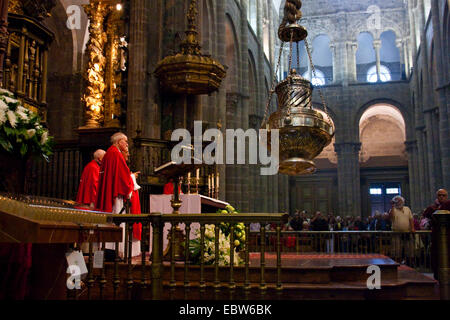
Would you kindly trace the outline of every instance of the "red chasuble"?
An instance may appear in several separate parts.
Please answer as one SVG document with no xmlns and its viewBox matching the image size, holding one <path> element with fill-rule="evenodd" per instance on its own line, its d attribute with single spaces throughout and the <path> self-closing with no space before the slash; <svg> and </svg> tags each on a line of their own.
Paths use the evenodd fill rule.
<svg viewBox="0 0 450 320">
<path fill-rule="evenodd" d="M 131 197 L 130 202 L 131 203 L 130 212 L 132 214 L 141 214 L 141 209 L 139 195 L 138 190 L 134 190 Z M 138 240 L 141 240 L 142 227 L 142 223 L 134 223 L 133 226 L 133 237 Z"/>
<path fill-rule="evenodd" d="M 106 212 L 112 212 L 113 203 L 115 198 L 120 195 L 124 197 L 124 201 L 128 199 L 128 195 L 133 191 L 133 183 L 129 169 L 122 154 L 116 146 L 111 146 L 104 156 L 100 170 L 100 174 L 96 206 L 98 210 Z"/>
<path fill-rule="evenodd" d="M 174 192 L 174 187 L 175 183 L 171 182 L 169 182 L 164 185 L 163 194 L 173 194 Z M 184 193 L 181 191 L 181 186 L 179 186 L 179 194 L 180 194 Z"/>
<path fill-rule="evenodd" d="M 90 205 L 90 203 L 96 203 L 97 197 L 97 192 L 99 179 L 100 167 L 98 163 L 93 159 L 84 169 L 81 177 L 77 195 L 76 200 L 79 203 Z"/>
</svg>

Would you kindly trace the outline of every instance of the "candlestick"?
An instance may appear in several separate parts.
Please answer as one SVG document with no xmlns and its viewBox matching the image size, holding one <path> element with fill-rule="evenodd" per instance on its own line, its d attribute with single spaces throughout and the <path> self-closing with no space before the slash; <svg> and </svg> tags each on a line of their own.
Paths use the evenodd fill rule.
<svg viewBox="0 0 450 320">
<path fill-rule="evenodd" d="M 190 194 L 190 188 L 191 174 L 192 173 L 188 172 L 188 178 L 187 176 L 188 184 L 188 194 Z"/>
<path fill-rule="evenodd" d="M 208 174 L 208 197 L 211 197 L 211 175 Z"/>
<path fill-rule="evenodd" d="M 219 173 L 217 173 L 216 178 L 216 197 L 218 200 L 219 196 Z"/>
</svg>

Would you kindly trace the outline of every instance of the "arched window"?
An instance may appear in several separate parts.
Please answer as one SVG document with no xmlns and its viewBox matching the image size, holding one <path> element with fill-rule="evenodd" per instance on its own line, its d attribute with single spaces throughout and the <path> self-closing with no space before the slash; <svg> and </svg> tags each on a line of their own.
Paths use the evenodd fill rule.
<svg viewBox="0 0 450 320">
<path fill-rule="evenodd" d="M 303 74 L 303 77 L 311 81 L 311 83 L 315 86 L 321 86 L 325 85 L 326 82 L 324 73 L 321 71 L 317 69 L 315 71 L 316 74 L 317 75 L 312 77 L 312 81 L 310 78 L 309 73 L 308 71 Z"/>
<path fill-rule="evenodd" d="M 380 81 L 383 82 L 391 81 L 391 73 L 389 69 L 386 66 L 382 65 L 380 67 Z M 373 83 L 377 82 L 377 74 L 376 65 L 375 65 L 370 68 L 369 69 L 367 73 L 367 82 L 369 82 Z"/>
</svg>

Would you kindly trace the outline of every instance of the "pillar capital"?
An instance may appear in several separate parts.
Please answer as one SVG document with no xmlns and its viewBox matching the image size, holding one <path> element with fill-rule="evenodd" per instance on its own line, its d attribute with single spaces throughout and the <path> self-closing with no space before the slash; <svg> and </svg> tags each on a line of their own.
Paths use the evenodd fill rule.
<svg viewBox="0 0 450 320">
<path fill-rule="evenodd" d="M 381 48 L 381 40 L 379 39 L 375 40 L 373 40 L 373 46 L 375 50 L 376 48 L 376 50 Z"/>
</svg>

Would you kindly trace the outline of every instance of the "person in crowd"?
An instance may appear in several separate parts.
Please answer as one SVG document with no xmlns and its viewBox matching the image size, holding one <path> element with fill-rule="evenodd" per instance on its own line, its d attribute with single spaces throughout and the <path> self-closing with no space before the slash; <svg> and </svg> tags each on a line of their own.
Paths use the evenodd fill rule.
<svg viewBox="0 0 450 320">
<path fill-rule="evenodd" d="M 395 232 L 403 232 L 400 234 L 393 234 L 393 240 L 394 250 L 396 257 L 401 258 L 403 265 L 406 261 L 406 258 L 412 257 L 412 251 L 411 238 L 409 232 L 415 232 L 414 222 L 411 210 L 405 204 L 405 199 L 400 196 L 396 196 L 392 199 L 391 204 L 392 206 L 388 213 L 391 221 L 392 221 L 392 230 Z"/>
<path fill-rule="evenodd" d="M 390 220 L 389 214 L 386 212 L 382 214 L 380 224 L 380 231 L 391 231 L 392 227 L 392 224 Z"/>
<path fill-rule="evenodd" d="M 310 226 L 308 222 L 309 221 L 303 221 L 302 227 L 302 231 L 310 231 Z"/>
<path fill-rule="evenodd" d="M 419 215 L 415 213 L 414 215 L 413 213 L 413 217 L 414 229 L 416 230 L 420 230 L 420 224 Z"/>
<path fill-rule="evenodd" d="M 438 210 L 443 210 L 446 208 L 443 208 L 448 200 L 448 191 L 445 189 L 439 189 L 436 193 L 436 198 L 433 204 L 432 204 L 425 209 L 423 213 L 423 217 L 428 219 L 429 225 L 431 228 L 431 230 L 436 230 L 438 226 L 436 221 L 433 217 L 433 213 Z M 437 246 L 432 244 L 436 244 L 438 240 L 437 237 L 437 233 L 433 231 L 431 242 L 431 267 L 433 271 L 435 279 L 438 279 L 438 263 L 437 258 L 438 254 L 437 250 Z"/>
<path fill-rule="evenodd" d="M 302 228 L 303 221 L 298 212 L 297 210 L 292 219 L 290 225 L 292 229 L 296 231 L 300 231 Z"/>
<path fill-rule="evenodd" d="M 339 216 L 337 216 L 335 220 L 334 227 L 333 225 L 333 230 L 338 231 L 343 231 L 344 225 L 341 217 Z"/>
<path fill-rule="evenodd" d="M 314 218 L 312 219 L 310 223 L 311 229 L 313 231 L 329 231 L 328 221 L 323 217 L 321 212 L 320 211 L 316 211 Z M 319 237 L 319 241 L 316 241 L 316 248 L 315 248 L 317 252 L 325 252 L 325 251 L 327 247 L 327 237 L 323 235 L 319 234 L 321 235 L 315 235 Z"/>
<path fill-rule="evenodd" d="M 439 189 L 436 193 L 436 198 L 433 204 L 426 208 L 423 214 L 423 216 L 428 217 L 426 218 L 431 219 L 432 215 L 436 210 L 440 210 L 442 205 L 447 201 L 448 201 L 448 194 L 447 190 L 443 189 Z"/>
<path fill-rule="evenodd" d="M 404 205 L 405 200 L 402 196 L 396 196 L 392 199 L 391 204 L 392 206 L 388 213 L 392 222 L 392 231 L 409 232 L 415 232 L 413 216 L 410 208 Z"/>
<path fill-rule="evenodd" d="M 375 214 L 373 219 L 372 222 L 371 230 L 376 231 L 381 230 L 381 227 L 382 215 L 379 211 L 375 211 Z"/>
<path fill-rule="evenodd" d="M 76 202 L 89 206 L 90 209 L 94 209 L 97 199 L 97 194 L 99 179 L 101 162 L 106 152 L 100 148 L 94 152 L 93 156 L 93 160 L 88 163 L 83 170 L 80 181 L 76 198 Z"/>
<path fill-rule="evenodd" d="M 315 216 L 311 221 L 311 226 L 313 231 L 329 231 L 328 223 L 326 219 L 323 217 L 321 212 L 319 211 L 317 211 Z"/>
</svg>

